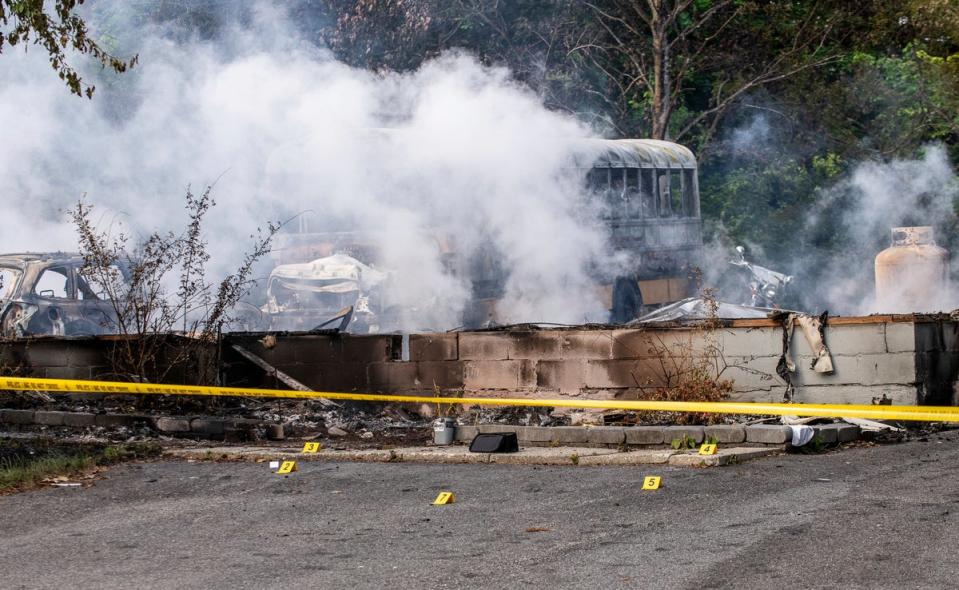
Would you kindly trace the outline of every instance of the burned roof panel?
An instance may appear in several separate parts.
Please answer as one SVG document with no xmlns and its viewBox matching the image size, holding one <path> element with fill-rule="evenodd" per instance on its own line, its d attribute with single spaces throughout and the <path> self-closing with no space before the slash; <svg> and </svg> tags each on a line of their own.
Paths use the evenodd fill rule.
<svg viewBox="0 0 959 590">
<path fill-rule="evenodd" d="M 615 140 L 597 139 L 583 139 L 575 142 L 572 147 L 573 157 L 577 167 L 584 168 L 594 167 L 605 168 L 691 169 L 697 169 L 696 160 L 692 152 L 686 147 L 667 141 L 644 139 L 619 139 Z"/>
</svg>

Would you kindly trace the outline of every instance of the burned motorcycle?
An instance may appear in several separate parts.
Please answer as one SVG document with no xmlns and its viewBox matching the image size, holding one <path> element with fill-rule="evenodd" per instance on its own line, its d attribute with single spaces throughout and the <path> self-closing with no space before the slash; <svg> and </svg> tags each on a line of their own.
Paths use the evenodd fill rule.
<svg viewBox="0 0 959 590">
<path fill-rule="evenodd" d="M 737 246 L 736 249 L 740 256 L 739 260 L 730 261 L 730 264 L 740 269 L 747 287 L 749 296 L 742 304 L 755 307 L 774 308 L 780 307 L 785 296 L 786 288 L 792 281 L 794 277 L 748 262 L 745 257 L 745 249 L 741 246 Z"/>
</svg>

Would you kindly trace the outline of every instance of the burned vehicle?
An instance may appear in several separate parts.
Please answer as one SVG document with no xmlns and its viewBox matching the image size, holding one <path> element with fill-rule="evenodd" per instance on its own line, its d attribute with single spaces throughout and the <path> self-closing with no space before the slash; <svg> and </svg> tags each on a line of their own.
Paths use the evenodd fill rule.
<svg viewBox="0 0 959 590">
<path fill-rule="evenodd" d="M 111 333 L 115 324 L 116 312 L 113 304 L 94 283 L 83 275 L 84 258 L 78 254 L 66 253 L 25 253 L 0 255 L 0 335 L 6 338 L 46 335 L 67 336 Z"/>
<path fill-rule="evenodd" d="M 744 305 L 767 308 L 779 308 L 786 295 L 787 287 L 793 282 L 793 277 L 747 261 L 745 255 L 745 249 L 741 246 L 737 246 L 736 250 L 739 255 L 739 259 L 728 262 L 739 270 L 745 293 Z"/>
<path fill-rule="evenodd" d="M 344 319 L 344 329 L 357 333 L 374 333 L 381 330 L 382 301 L 378 288 L 388 279 L 388 274 L 371 267 L 348 255 L 340 253 L 303 263 L 282 264 L 274 268 L 269 277 L 267 287 L 267 301 L 262 310 L 269 319 L 268 330 L 310 330 L 322 328 L 332 324 L 334 320 Z"/>
<path fill-rule="evenodd" d="M 617 261 L 615 275 L 602 270 L 593 275 L 596 291 L 611 323 L 625 323 L 661 306 L 686 299 L 697 292 L 696 277 L 704 259 L 697 159 L 688 148 L 668 141 L 637 139 L 579 139 L 565 141 L 566 157 L 562 167 L 579 181 L 581 192 L 596 215 L 588 221 L 609 239 L 609 261 Z M 420 231 L 436 244 L 438 261 L 447 275 L 467 286 L 469 293 L 460 317 L 447 322 L 424 320 L 425 302 L 420 310 L 405 309 L 401 312 L 414 319 L 403 324 L 405 331 L 411 326 L 445 330 L 452 326 L 477 327 L 495 325 L 509 320 L 498 309 L 504 298 L 510 271 L 507 258 L 491 240 L 458 241 L 459 229 L 441 220 L 432 220 L 426 212 Z M 345 252 L 370 265 L 384 258 L 378 250 L 381 243 L 368 219 L 338 218 L 325 211 L 321 217 L 302 213 L 277 236 L 273 257 L 279 264 L 300 263 L 336 252 Z M 277 180 L 271 191 L 282 190 L 297 171 L 298 154 L 310 150 L 293 142 L 273 155 L 267 176 Z M 403 132 L 377 128 L 357 135 L 356 149 L 388 154 L 395 147 L 391 142 Z M 383 294 L 390 295 L 386 286 L 379 289 Z M 401 285 L 403 276 L 393 282 Z M 311 329 L 303 323 L 299 329 Z"/>
</svg>

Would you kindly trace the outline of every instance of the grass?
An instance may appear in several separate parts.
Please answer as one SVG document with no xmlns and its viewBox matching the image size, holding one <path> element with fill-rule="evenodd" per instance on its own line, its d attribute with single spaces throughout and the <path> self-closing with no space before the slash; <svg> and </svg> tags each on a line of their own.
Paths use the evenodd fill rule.
<svg viewBox="0 0 959 590">
<path fill-rule="evenodd" d="M 112 445 L 67 444 L 49 440 L 8 440 L 0 440 L 0 493 L 26 489 L 38 486 L 47 480 L 59 477 L 71 477 L 87 473 L 99 467 L 131 460 L 144 459 L 155 456 L 160 453 L 160 446 L 149 443 L 140 443 Z"/>
<path fill-rule="evenodd" d="M 58 476 L 69 476 L 84 472 L 92 468 L 97 464 L 94 456 L 49 456 L 31 460 L 4 459 L 0 464 L 0 492 L 6 491 L 17 488 L 26 488 L 36 486 L 44 480 Z"/>
</svg>

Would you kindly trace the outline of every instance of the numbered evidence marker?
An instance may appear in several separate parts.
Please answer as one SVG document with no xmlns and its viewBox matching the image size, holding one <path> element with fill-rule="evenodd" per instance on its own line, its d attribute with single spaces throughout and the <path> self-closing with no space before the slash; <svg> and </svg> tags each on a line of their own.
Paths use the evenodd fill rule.
<svg viewBox="0 0 959 590">
<path fill-rule="evenodd" d="M 644 478 L 642 490 L 655 490 L 659 489 L 661 482 L 661 476 L 648 476 Z"/>
<path fill-rule="evenodd" d="M 279 474 L 289 474 L 295 471 L 298 471 L 295 461 L 284 461 L 276 473 Z"/>
<path fill-rule="evenodd" d="M 304 444 L 302 452 L 305 453 L 314 453 L 318 452 L 321 448 L 321 444 L 318 442 L 308 442 Z"/>
<path fill-rule="evenodd" d="M 717 453 L 717 444 L 704 444 L 700 446 L 699 455 L 713 455 Z"/>
<path fill-rule="evenodd" d="M 441 492 L 437 497 L 432 504 L 435 505 L 441 505 L 450 504 L 455 502 L 455 497 L 454 493 L 450 492 Z"/>
</svg>

